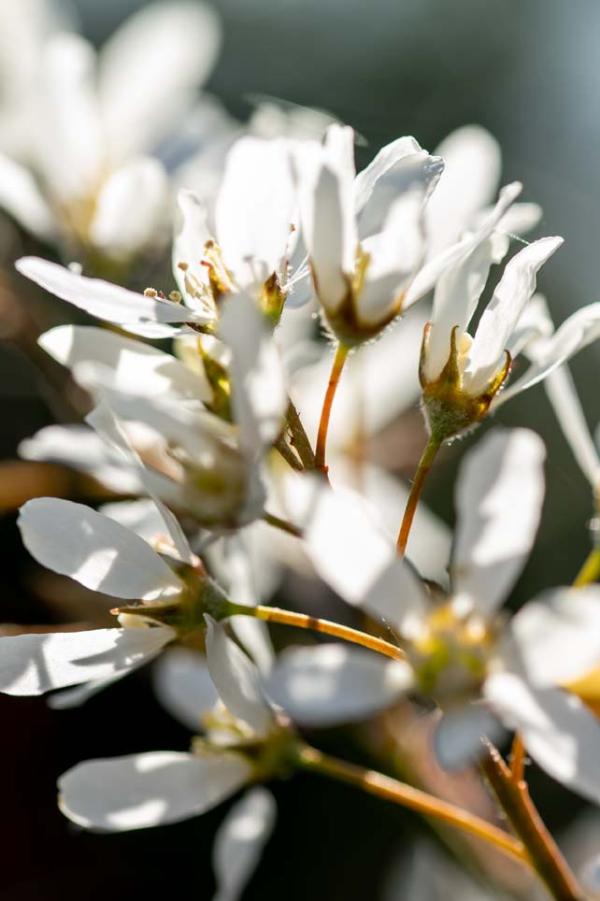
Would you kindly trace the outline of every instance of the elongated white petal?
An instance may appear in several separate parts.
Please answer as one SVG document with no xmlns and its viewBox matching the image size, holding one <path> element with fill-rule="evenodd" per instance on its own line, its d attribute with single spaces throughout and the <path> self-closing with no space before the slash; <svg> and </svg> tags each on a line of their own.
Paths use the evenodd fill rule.
<svg viewBox="0 0 600 901">
<path fill-rule="evenodd" d="M 174 647 L 160 657 L 153 669 L 153 684 L 158 699 L 172 716 L 194 732 L 198 732 L 202 727 L 202 719 L 214 706 L 218 699 L 217 691 L 211 678 L 206 661 L 198 652 L 182 647 Z"/>
<path fill-rule="evenodd" d="M 246 654 L 227 636 L 224 626 L 207 616 L 206 652 L 209 671 L 221 699 L 231 713 L 248 724 L 257 735 L 261 737 L 267 734 L 275 723 L 273 713 L 264 695 L 258 670 Z"/>
<path fill-rule="evenodd" d="M 394 703 L 410 689 L 413 679 L 411 667 L 403 661 L 386 660 L 368 651 L 339 644 L 323 644 L 316 647 L 287 649 L 279 656 L 267 682 L 267 689 L 271 698 L 285 710 L 299 724 L 309 726 L 328 726 L 361 719 Z"/>
<path fill-rule="evenodd" d="M 354 193 L 353 130 L 334 125 L 328 130 L 326 147 L 322 149 L 312 146 L 297 152 L 296 158 L 300 179 L 300 210 L 304 239 L 310 259 L 316 292 L 327 313 L 334 314 L 348 293 L 348 278 L 353 274 L 357 240 L 357 233 L 354 215 Z"/>
<path fill-rule="evenodd" d="M 201 262 L 206 243 L 212 236 L 208 226 L 206 205 L 190 190 L 180 190 L 177 198 L 180 215 L 180 223 L 174 238 L 172 256 L 173 272 L 180 291 L 192 309 L 201 302 L 200 295 L 210 293 L 209 271 Z"/>
<path fill-rule="evenodd" d="M 600 772 L 597 764 L 600 754 L 600 722 L 585 706 L 579 698 L 557 689 L 535 689 L 515 673 L 497 673 L 486 680 L 484 692 L 488 702 L 509 728 L 520 730 L 527 751 L 539 766 L 555 779 L 595 803 L 600 803 Z"/>
<path fill-rule="evenodd" d="M 402 160 L 411 154 L 418 153 L 421 149 L 417 140 L 411 136 L 403 136 L 386 145 L 379 151 L 366 168 L 357 175 L 354 182 L 355 208 L 358 215 L 370 200 L 377 182 L 386 175 Z"/>
<path fill-rule="evenodd" d="M 164 522 L 154 501 L 144 498 L 138 500 L 113 502 L 101 505 L 98 509 L 99 512 L 134 532 L 152 545 L 158 536 L 164 532 Z"/>
<path fill-rule="evenodd" d="M 219 23 L 213 10 L 204 4 L 188 2 L 159 2 L 143 7 L 120 27 L 104 45 L 100 56 L 99 91 L 113 157 L 119 159 L 153 148 L 178 122 L 191 103 L 197 89 L 207 77 L 215 62 L 220 42 Z"/>
<path fill-rule="evenodd" d="M 474 338 L 464 376 L 464 388 L 473 395 L 482 392 L 501 366 L 510 337 L 527 303 L 535 293 L 537 272 L 563 242 L 563 238 L 549 237 L 534 242 L 519 252 L 509 262 L 490 302 L 483 313 Z"/>
<path fill-rule="evenodd" d="M 431 382 L 439 377 L 450 356 L 453 329 L 457 328 L 457 338 L 466 331 L 486 283 L 492 262 L 493 246 L 491 239 L 486 239 L 461 261 L 448 269 L 442 274 L 436 286 L 425 360 L 425 376 Z"/>
<path fill-rule="evenodd" d="M 269 141 L 251 137 L 245 137 L 236 142 L 228 155 L 223 180 L 216 204 L 215 216 L 217 236 L 226 265 L 233 273 L 238 284 L 243 287 L 254 285 L 258 287 L 274 273 L 279 274 L 289 245 L 295 205 L 295 192 L 293 183 L 290 144 L 285 138 Z"/>
<path fill-rule="evenodd" d="M 137 157 L 114 171 L 103 185 L 98 195 L 96 209 L 89 231 L 90 240 L 100 252 L 114 259 L 125 260 L 157 243 L 166 237 L 165 228 L 168 213 L 169 187 L 166 171 L 158 161 L 147 157 Z"/>
<path fill-rule="evenodd" d="M 82 362 L 101 365 L 111 387 L 117 390 L 154 397 L 167 397 L 185 401 L 211 401 L 212 392 L 205 375 L 193 372 L 174 357 L 139 341 L 96 327 L 63 325 L 54 328 L 43 334 L 39 340 L 39 345 L 57 361 L 73 370 Z"/>
<path fill-rule="evenodd" d="M 556 368 L 566 362 L 575 354 L 586 347 L 600 336 L 600 303 L 593 303 L 578 310 L 565 320 L 558 330 L 545 344 L 543 350 L 521 378 L 516 381 L 506 390 L 497 395 L 492 406 L 495 407 L 544 379 Z"/>
<path fill-rule="evenodd" d="M 570 682 L 584 675 L 600 663 L 600 586 L 590 586 L 582 588 L 561 588 L 548 590 L 534 600 L 527 603 L 510 622 L 510 641 L 507 651 L 509 656 L 505 665 L 511 668 L 510 659 L 514 660 L 514 665 L 523 667 L 529 680 L 541 687 Z"/>
<path fill-rule="evenodd" d="M 80 632 L 29 634 L 0 638 L 0 692 L 12 695 L 39 695 L 51 690 L 81 683 L 107 679 L 141 665 L 155 656 L 176 634 L 166 626 L 132 629 L 111 628 Z"/>
<path fill-rule="evenodd" d="M 320 576 L 350 604 L 361 605 L 371 586 L 394 556 L 393 543 L 377 528 L 360 497 L 353 492 L 343 489 L 333 492 L 327 490 L 319 481 L 296 480 L 296 490 L 290 500 L 291 520 L 305 527 L 306 546 L 311 559 Z"/>
<path fill-rule="evenodd" d="M 442 273 L 451 267 L 462 263 L 481 243 L 489 238 L 498 226 L 500 221 L 522 190 L 522 185 L 518 182 L 514 182 L 501 189 L 498 200 L 494 208 L 483 217 L 478 227 L 454 244 L 442 250 L 425 263 L 412 282 L 404 300 L 404 309 L 408 309 L 411 305 L 424 296 L 434 287 Z"/>
<path fill-rule="evenodd" d="M 142 488 L 140 480 L 134 471 L 125 467 L 120 459 L 115 457 L 97 435 L 85 426 L 74 425 L 70 426 L 48 426 L 40 430 L 32 437 L 21 442 L 18 448 L 19 455 L 25 459 L 56 463 L 87 473 L 104 485 L 117 493 L 126 494 L 138 494 Z"/>
<path fill-rule="evenodd" d="M 436 726 L 434 741 L 436 756 L 441 766 L 450 771 L 463 769 L 477 760 L 484 748 L 483 741 L 484 737 L 495 743 L 503 737 L 504 730 L 498 719 L 481 703 L 471 704 L 444 712 Z"/>
<path fill-rule="evenodd" d="M 251 778 L 251 767 L 240 755 L 222 753 L 214 756 L 199 757 L 186 753 L 167 751 L 152 752 L 108 759 L 91 760 L 77 765 L 61 776 L 58 783 L 60 809 L 69 819 L 86 828 L 107 831 L 123 831 L 167 824 L 201 814 L 211 809 L 233 794 Z"/>
<path fill-rule="evenodd" d="M 153 600 L 164 594 L 180 593 L 183 584 L 166 563 L 139 537 L 114 521 L 81 504 L 54 498 L 41 498 L 28 501 L 20 510 L 19 525 L 25 546 L 39 563 L 57 572 L 69 576 L 88 588 L 121 598 Z"/>
<path fill-rule="evenodd" d="M 394 544 L 375 524 L 370 510 L 362 498 L 354 492 L 342 487 L 334 492 L 324 487 L 320 481 L 311 483 L 303 479 L 291 504 L 293 521 L 304 525 L 305 548 L 319 575 L 350 605 L 362 607 L 401 631 L 418 617 L 427 601 L 424 589 L 406 561 L 397 559 Z"/>
<path fill-rule="evenodd" d="M 96 54 L 91 44 L 79 35 L 64 32 L 53 35 L 45 44 L 41 55 L 36 88 L 36 115 L 33 121 L 36 159 L 51 193 L 61 202 L 85 198 L 96 189 L 105 162 L 101 115 L 94 84 L 95 76 Z"/>
<path fill-rule="evenodd" d="M 539 522 L 544 491 L 543 464 L 545 453 L 543 442 L 534 432 L 523 429 L 505 430 L 494 429 L 468 454 L 461 468 L 456 490 L 456 502 L 458 522 L 451 572 L 455 594 L 487 616 L 506 598 L 521 570 L 532 546 Z"/>
<path fill-rule="evenodd" d="M 217 892 L 212 901 L 238 901 L 251 877 L 275 825 L 276 809 L 275 800 L 269 791 L 262 787 L 255 787 L 247 792 L 231 809 L 217 831 L 213 845 L 213 864 L 217 885 Z"/>
<path fill-rule="evenodd" d="M 475 216 L 491 202 L 496 191 L 500 175 L 501 155 L 499 144 L 489 132 L 477 125 L 467 125 L 454 131 L 433 151 L 444 160 L 445 166 L 441 179 L 427 206 L 426 217 L 430 251 L 432 257 L 459 239 L 465 230 L 472 226 Z"/>
<path fill-rule="evenodd" d="M 55 236 L 57 226 L 52 212 L 29 170 L 19 164 L 3 154 L 0 154 L 0 207 L 20 224 L 24 229 L 44 241 L 51 241 Z"/>
<path fill-rule="evenodd" d="M 181 305 L 136 293 L 102 280 L 85 277 L 57 264 L 35 257 L 22 257 L 15 264 L 18 271 L 47 291 L 102 320 L 119 324 L 132 323 L 146 324 L 150 325 L 193 321 L 197 318 L 195 314 Z"/>
<path fill-rule="evenodd" d="M 554 409 L 559 424 L 583 473 L 594 490 L 600 485 L 600 455 L 590 432 L 581 403 L 579 399 L 573 379 L 568 368 L 564 365 L 550 373 L 545 380 L 545 389 Z"/>
<path fill-rule="evenodd" d="M 241 443 L 250 455 L 256 454 L 279 434 L 287 405 L 287 391 L 281 358 L 263 316 L 250 296 L 236 293 L 225 306 L 220 323 L 219 334 L 232 350 L 230 369 L 233 380 L 233 398 L 234 418 L 240 429 Z"/>
</svg>

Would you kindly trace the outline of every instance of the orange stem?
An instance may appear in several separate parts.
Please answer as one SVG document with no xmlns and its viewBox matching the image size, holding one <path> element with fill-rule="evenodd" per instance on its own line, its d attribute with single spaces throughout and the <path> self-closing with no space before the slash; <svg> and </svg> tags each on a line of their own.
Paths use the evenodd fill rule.
<svg viewBox="0 0 600 901">
<path fill-rule="evenodd" d="M 424 450 L 418 465 L 407 502 L 397 541 L 397 552 L 399 556 L 404 556 L 409 538 L 411 528 L 425 480 L 433 464 L 442 442 L 438 439 L 431 436 Z"/>
<path fill-rule="evenodd" d="M 349 350 L 347 346 L 340 343 L 336 351 L 323 404 L 319 425 L 315 457 L 315 467 L 327 476 L 326 455 L 326 444 L 331 412 L 335 395 L 348 354 Z"/>
</svg>

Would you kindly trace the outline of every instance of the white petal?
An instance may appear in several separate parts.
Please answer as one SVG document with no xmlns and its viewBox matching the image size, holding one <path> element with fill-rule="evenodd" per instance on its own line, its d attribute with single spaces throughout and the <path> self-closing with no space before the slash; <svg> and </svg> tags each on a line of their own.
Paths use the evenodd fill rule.
<svg viewBox="0 0 600 901">
<path fill-rule="evenodd" d="M 326 147 L 322 148 L 312 147 L 297 153 L 296 157 L 300 178 L 300 210 L 304 239 L 311 262 L 317 293 L 327 313 L 335 313 L 348 291 L 348 278 L 353 273 L 357 241 L 357 234 L 354 213 L 354 193 L 353 130 L 334 125 L 328 130 Z"/>
<path fill-rule="evenodd" d="M 573 681 L 584 675 L 600 663 L 600 585 L 578 588 L 559 588 L 546 591 L 536 599 L 527 603 L 512 619 L 510 626 L 515 664 L 523 667 L 529 680 L 542 687 Z"/>
<path fill-rule="evenodd" d="M 443 768 L 450 771 L 463 769 L 477 760 L 483 750 L 483 737 L 495 743 L 502 739 L 504 731 L 498 719 L 482 704 L 471 704 L 444 712 L 437 723 L 434 738 L 436 757 Z"/>
<path fill-rule="evenodd" d="M 320 576 L 351 605 L 362 605 L 371 586 L 395 556 L 393 544 L 375 525 L 361 498 L 353 492 L 343 489 L 333 492 L 322 485 L 321 480 L 314 481 L 301 477 L 296 481 L 294 495 L 290 500 L 291 517 L 294 522 L 305 526 L 306 548 L 312 561 Z"/>
<path fill-rule="evenodd" d="M 253 873 L 260 859 L 264 847 L 274 828 L 276 813 L 276 806 L 273 796 L 263 787 L 255 787 L 249 791 L 230 810 L 217 831 L 213 846 L 213 864 L 217 885 L 217 892 L 212 901 L 238 901 Z"/>
<path fill-rule="evenodd" d="M 97 694 L 109 687 L 146 663 L 153 658 L 143 658 L 139 663 L 105 678 L 91 681 L 57 691 L 49 695 L 46 700 L 47 706 L 54 710 L 66 710 L 75 708 L 83 705 Z"/>
<path fill-rule="evenodd" d="M 240 440 L 245 450 L 252 456 L 275 439 L 281 430 L 287 403 L 287 390 L 281 358 L 264 317 L 250 296 L 236 293 L 226 304 L 220 321 L 219 334 L 232 350 L 230 370 L 233 381 L 233 402 L 234 418 L 240 429 Z"/>
<path fill-rule="evenodd" d="M 165 524 L 154 501 L 149 499 L 142 499 L 131 501 L 120 501 L 104 504 L 98 508 L 98 512 L 119 523 L 141 537 L 151 545 L 155 542 L 156 538 L 164 532 Z"/>
<path fill-rule="evenodd" d="M 442 273 L 452 266 L 462 263 L 482 242 L 487 240 L 497 228 L 500 221 L 522 190 L 522 185 L 518 182 L 514 182 L 501 189 L 498 200 L 494 208 L 486 215 L 482 219 L 478 227 L 465 235 L 465 237 L 434 255 L 422 268 L 413 280 L 404 300 L 404 310 L 426 294 L 434 287 Z"/>
<path fill-rule="evenodd" d="M 117 158 L 126 158 L 134 153 L 150 149 L 175 126 L 191 103 L 198 88 L 206 78 L 214 65 L 220 44 L 219 23 L 213 9 L 200 3 L 180 2 L 159 2 L 144 7 L 125 22 L 103 46 L 100 57 L 99 90 L 113 155 Z"/>
<path fill-rule="evenodd" d="M 515 203 L 505 215 L 500 222 L 498 226 L 498 231 L 506 233 L 510 235 L 522 235 L 528 232 L 537 226 L 542 218 L 543 212 L 542 208 L 536 203 Z"/>
<path fill-rule="evenodd" d="M 49 292 L 100 319 L 118 324 L 133 323 L 146 324 L 184 322 L 194 321 L 198 317 L 182 305 L 130 291 L 102 280 L 85 277 L 57 264 L 36 257 L 25 257 L 18 260 L 15 265 L 19 272 Z"/>
<path fill-rule="evenodd" d="M 211 809 L 233 794 L 251 778 L 251 767 L 240 755 L 230 754 L 200 757 L 186 753 L 166 751 L 159 751 L 109 759 L 91 760 L 78 764 L 59 778 L 59 804 L 62 811 L 69 819 L 86 828 L 108 831 L 123 831 L 167 824 L 201 814 Z"/>
<path fill-rule="evenodd" d="M 355 208 L 357 213 L 361 212 L 369 201 L 376 185 L 380 178 L 385 175 L 398 163 L 406 157 L 420 151 L 421 147 L 413 136 L 403 136 L 384 146 L 371 161 L 366 168 L 357 175 L 354 182 L 355 200 Z"/>
<path fill-rule="evenodd" d="M 436 286 L 425 360 L 425 376 L 430 381 L 435 381 L 440 375 L 450 356 L 453 329 L 458 328 L 457 337 L 465 332 L 474 313 L 486 283 L 492 262 L 493 246 L 491 239 L 486 239 L 462 260 L 445 271 L 440 277 Z"/>
<path fill-rule="evenodd" d="M 591 435 L 585 416 L 571 373 L 567 367 L 563 366 L 552 371 L 545 380 L 545 389 L 553 407 L 560 426 L 583 473 L 590 483 L 592 489 L 596 489 L 600 484 L 600 457 L 595 443 Z"/>
<path fill-rule="evenodd" d="M 494 429 L 467 456 L 461 468 L 456 490 L 458 526 L 452 564 L 452 577 L 455 594 L 464 599 L 485 616 L 490 615 L 509 593 L 521 570 L 532 546 L 539 522 L 544 491 L 543 466 L 545 451 L 542 440 L 533 432 L 525 429 L 504 430 Z"/>
<path fill-rule="evenodd" d="M 221 700 L 232 714 L 247 723 L 259 737 L 265 736 L 270 730 L 274 723 L 273 713 L 264 695 L 258 670 L 245 653 L 227 636 L 224 626 L 207 616 L 206 651 L 209 670 Z"/>
<path fill-rule="evenodd" d="M 540 767 L 558 781 L 595 803 L 600 803 L 600 771 L 598 765 L 600 754 L 600 722 L 585 706 L 579 698 L 556 689 L 534 689 L 513 673 L 499 673 L 487 679 L 484 688 L 486 698 L 508 727 L 520 731 L 527 751 Z"/>
<path fill-rule="evenodd" d="M 21 442 L 18 448 L 19 455 L 25 459 L 57 463 L 87 473 L 111 490 L 121 494 L 138 494 L 141 489 L 141 483 L 134 471 L 125 467 L 121 458 L 115 456 L 101 439 L 88 427 L 79 425 L 65 426 L 55 426 L 44 427 L 32 437 Z"/>
<path fill-rule="evenodd" d="M 39 563 L 59 573 L 69 576 L 88 588 L 125 599 L 155 599 L 164 594 L 180 593 L 183 584 L 166 563 L 139 537 L 114 521 L 81 504 L 54 498 L 41 498 L 28 501 L 20 510 L 19 525 L 25 546 Z"/>
<path fill-rule="evenodd" d="M 173 272 L 180 291 L 193 309 L 195 303 L 201 303 L 196 296 L 200 289 L 208 295 L 211 291 L 208 270 L 201 262 L 206 242 L 212 237 L 207 222 L 207 207 L 192 191 L 180 190 L 177 198 L 180 216 L 180 224 L 175 233 L 172 255 Z M 193 292 L 188 290 L 190 285 L 198 286 Z M 180 264 L 187 268 L 182 269 Z"/>
<path fill-rule="evenodd" d="M 471 226 L 475 215 L 492 201 L 500 177 L 501 153 L 498 143 L 489 132 L 477 125 L 468 125 L 454 131 L 436 148 L 435 154 L 444 160 L 445 168 L 439 183 L 427 206 L 427 226 L 431 256 L 436 254 L 459 239 L 464 231 Z"/>
<path fill-rule="evenodd" d="M 128 671 L 150 660 L 174 637 L 174 631 L 163 626 L 131 629 L 112 628 L 80 632 L 29 634 L 0 638 L 0 692 L 17 696 L 39 695 L 51 690 L 90 681 L 108 679 L 119 673 Z"/>
<path fill-rule="evenodd" d="M 44 241 L 51 241 L 56 236 L 56 224 L 52 212 L 29 170 L 4 155 L 0 153 L 0 207 L 12 217 L 29 232 Z"/>
<path fill-rule="evenodd" d="M 100 252 L 114 259 L 125 260 L 157 243 L 166 237 L 165 229 L 168 213 L 169 187 L 167 175 L 162 165 L 156 160 L 146 157 L 137 157 L 114 171 L 104 183 L 98 195 L 95 213 L 90 226 L 89 239 Z"/>
<path fill-rule="evenodd" d="M 329 726 L 361 719 L 393 704 L 410 690 L 413 680 L 411 667 L 403 661 L 387 660 L 368 651 L 339 644 L 323 644 L 316 647 L 287 649 L 279 656 L 267 682 L 267 688 L 272 699 L 287 711 L 293 720 L 304 726 Z"/>
<path fill-rule="evenodd" d="M 600 335 L 600 303 L 593 303 L 578 310 L 566 319 L 551 339 L 545 343 L 543 351 L 528 370 L 506 390 L 497 395 L 493 406 L 497 406 L 524 390 L 533 386 L 543 379 L 556 368 L 566 362 L 575 354 L 596 340 Z"/>
<path fill-rule="evenodd" d="M 170 649 L 160 657 L 153 669 L 153 681 L 154 689 L 159 700 L 169 713 L 193 732 L 198 733 L 202 728 L 202 719 L 214 706 L 218 699 L 217 691 L 211 678 L 206 661 L 198 652 L 182 647 L 175 647 Z"/>
<path fill-rule="evenodd" d="M 209 402 L 212 398 L 212 392 L 205 375 L 193 372 L 173 356 L 158 350 L 145 343 L 128 338 L 102 328 L 64 325 L 52 329 L 42 335 L 38 342 L 43 349 L 63 365 L 73 369 L 82 362 L 101 365 L 99 376 L 104 373 L 111 388 L 137 395 L 146 395 L 154 398 L 167 396 L 178 401 L 202 401 Z"/>
<path fill-rule="evenodd" d="M 223 180 L 216 204 L 215 216 L 217 236 L 227 267 L 232 270 L 237 282 L 243 287 L 260 285 L 274 273 L 280 273 L 290 240 L 292 222 L 294 217 L 295 195 L 292 173 L 290 143 L 284 139 L 267 141 L 251 137 L 244 137 L 235 143 L 228 155 Z"/>
<path fill-rule="evenodd" d="M 480 320 L 470 351 L 464 378 L 465 389 L 473 395 L 482 392 L 501 366 L 510 337 L 527 303 L 535 293 L 537 272 L 563 242 L 563 238 L 549 237 L 533 242 L 513 257 L 506 266 L 502 278 Z"/>
<path fill-rule="evenodd" d="M 83 198 L 94 192 L 102 172 L 104 147 L 101 117 L 95 90 L 95 76 L 96 54 L 91 44 L 77 34 L 57 33 L 46 42 L 41 56 L 36 95 L 37 113 L 34 121 L 37 157 L 44 179 L 60 202 Z"/>
</svg>

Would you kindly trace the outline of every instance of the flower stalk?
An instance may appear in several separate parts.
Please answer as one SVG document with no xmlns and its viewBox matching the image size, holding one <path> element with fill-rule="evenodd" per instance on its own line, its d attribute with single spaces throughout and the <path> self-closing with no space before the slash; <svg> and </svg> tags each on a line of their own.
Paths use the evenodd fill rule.
<svg viewBox="0 0 600 901">
<path fill-rule="evenodd" d="M 322 408 L 318 431 L 315 461 L 316 468 L 326 476 L 328 469 L 326 463 L 326 448 L 329 423 L 334 400 L 344 366 L 348 357 L 349 349 L 347 345 L 340 343 L 336 350 Z"/>
<path fill-rule="evenodd" d="M 530 864 L 528 855 L 523 844 L 501 829 L 479 817 L 413 787 L 380 773 L 330 756 L 310 746 L 304 746 L 299 749 L 298 764 L 301 768 L 324 775 L 357 787 L 370 794 L 412 810 L 425 816 L 437 819 L 471 834 L 491 844 L 509 856 L 526 865 Z"/>
<path fill-rule="evenodd" d="M 405 509 L 397 540 L 397 551 L 399 556 L 404 556 L 417 507 L 427 476 L 435 460 L 442 443 L 436 435 L 432 434 L 429 439 L 418 464 Z"/>
<path fill-rule="evenodd" d="M 515 780 L 513 771 L 506 765 L 497 749 L 488 743 L 486 756 L 482 764 L 482 770 L 507 817 L 526 849 L 536 871 L 556 901 L 584 901 L 585 896 L 582 891 L 552 837 L 546 828 L 530 796 L 526 782 L 522 779 Z"/>
<path fill-rule="evenodd" d="M 327 620 L 279 608 L 259 605 L 254 607 L 250 607 L 231 603 L 229 607 L 230 615 L 240 615 L 253 616 L 266 622 L 275 623 L 313 631 L 332 636 L 366 648 L 394 660 L 405 660 L 405 655 L 401 648 L 385 640 L 353 628 Z"/>
</svg>

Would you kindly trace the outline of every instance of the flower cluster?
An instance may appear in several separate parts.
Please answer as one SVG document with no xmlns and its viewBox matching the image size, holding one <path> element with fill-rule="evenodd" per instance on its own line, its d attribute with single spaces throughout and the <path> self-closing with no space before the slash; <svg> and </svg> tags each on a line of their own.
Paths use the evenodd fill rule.
<svg viewBox="0 0 600 901">
<path fill-rule="evenodd" d="M 216 836 L 214 859 L 220 898 L 238 898 L 275 823 L 274 799 L 260 784 L 306 769 L 339 778 L 477 835 L 536 870 L 554 896 L 574 878 L 538 821 L 522 772 L 526 753 L 556 781 L 600 804 L 600 725 L 594 709 L 600 653 L 599 548 L 573 586 L 545 587 L 512 615 L 504 607 L 534 544 L 544 501 L 544 444 L 532 430 L 492 427 L 464 456 L 455 485 L 456 523 L 452 532 L 419 502 L 423 483 L 440 447 L 483 423 L 511 397 L 543 380 L 566 435 L 600 505 L 600 461 L 565 363 L 600 335 L 600 303 L 581 308 L 555 331 L 535 281 L 563 240 L 542 236 L 513 252 L 514 233 L 533 229 L 541 216 L 537 205 L 516 203 L 523 187 L 515 181 L 497 192 L 498 151 L 493 139 L 478 127 L 462 128 L 431 155 L 412 137 L 399 137 L 356 174 L 352 128 L 328 123 L 323 140 L 289 123 L 270 138 L 248 131 L 230 140 L 213 192 L 181 188 L 169 283 L 140 291 L 95 277 L 99 258 L 122 262 L 161 238 L 168 178 L 156 160 L 140 154 L 164 136 L 151 133 L 136 81 L 135 46 L 160 57 L 153 67 L 165 108 L 175 113 L 212 64 L 217 38 L 212 17 L 198 5 L 148 9 L 102 50 L 97 67 L 90 48 L 77 36 L 51 27 L 23 116 L 44 112 L 52 138 L 23 149 L 16 120 L 13 146 L 0 159 L 0 204 L 39 238 L 59 241 L 69 266 L 31 255 L 17 260 L 17 271 L 41 289 L 99 320 L 97 325 L 59 325 L 40 335 L 39 344 L 90 398 L 84 424 L 49 426 L 21 444 L 22 457 L 81 470 L 103 486 L 112 501 L 97 510 L 64 498 L 32 498 L 21 509 L 19 525 L 25 547 L 38 563 L 114 600 L 115 627 L 0 636 L 0 691 L 16 696 L 45 694 L 54 707 L 74 706 L 152 660 L 158 698 L 194 732 L 189 752 L 155 751 L 80 763 L 59 779 L 59 807 L 75 824 L 98 831 L 139 829 L 193 817 L 244 789 Z M 435 717 L 431 749 L 447 771 L 482 763 L 515 835 L 418 789 L 331 758 L 305 742 L 302 730 L 361 721 L 401 704 Z M 420 397 L 428 440 L 410 490 L 369 458 L 369 441 Z M 364 630 L 318 618 L 314 612 L 264 605 L 293 569 L 324 583 L 353 609 Z M 327 633 L 328 641 L 272 649 L 268 622 Z M 510 766 L 494 747 L 515 734 Z M 193 50 L 170 58 L 170 42 Z M 315 337 L 315 308 L 327 340 Z M 519 355 L 529 362 L 513 377 Z"/>
</svg>

